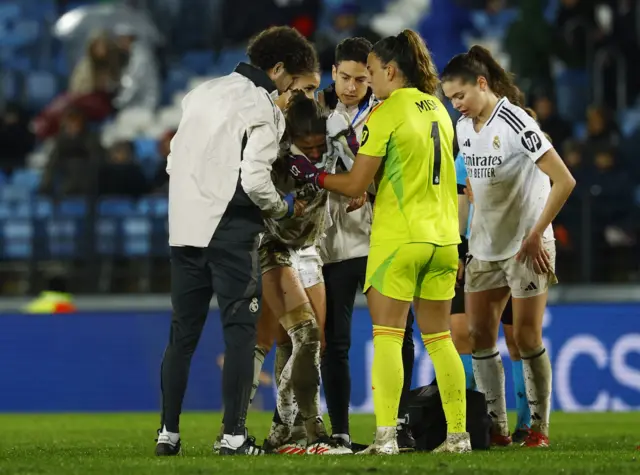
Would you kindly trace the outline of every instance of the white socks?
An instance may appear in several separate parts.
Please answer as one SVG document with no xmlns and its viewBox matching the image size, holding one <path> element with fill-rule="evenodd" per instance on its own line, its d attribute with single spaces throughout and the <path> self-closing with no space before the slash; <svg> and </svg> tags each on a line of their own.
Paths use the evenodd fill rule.
<svg viewBox="0 0 640 475">
<path fill-rule="evenodd" d="M 552 384 L 552 369 L 548 353 L 542 345 L 541 347 L 531 352 L 525 353 L 521 352 L 523 364 L 523 371 L 527 397 L 531 413 L 532 429 L 547 436 L 549 431 L 550 408 L 550 404 Z"/>
<path fill-rule="evenodd" d="M 506 436 L 509 435 L 509 431 L 506 407 L 505 390 L 505 379 L 504 370 L 501 357 L 497 346 L 489 349 L 477 351 L 473 353 L 473 367 L 475 380 L 479 391 L 484 393 L 487 402 L 488 410 L 494 424 L 494 430 L 500 435 Z"/>
</svg>

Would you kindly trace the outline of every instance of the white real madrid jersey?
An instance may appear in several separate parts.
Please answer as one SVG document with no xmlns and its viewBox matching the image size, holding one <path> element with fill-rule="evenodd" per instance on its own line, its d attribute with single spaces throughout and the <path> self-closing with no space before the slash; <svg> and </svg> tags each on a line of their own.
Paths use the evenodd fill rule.
<svg viewBox="0 0 640 475">
<path fill-rule="evenodd" d="M 474 195 L 474 212 L 469 243 L 469 251 L 475 258 L 488 261 L 497 261 L 507 259 L 517 254 L 522 243 L 541 215 L 550 192 L 550 180 L 536 165 L 537 160 L 552 147 L 535 120 L 519 107 L 510 103 L 507 98 L 502 98 L 497 104 L 491 116 L 479 132 L 475 131 L 472 118 L 462 117 L 457 124 L 457 138 Z M 543 240 L 554 240 L 553 230 L 550 225 L 544 232 Z"/>
</svg>

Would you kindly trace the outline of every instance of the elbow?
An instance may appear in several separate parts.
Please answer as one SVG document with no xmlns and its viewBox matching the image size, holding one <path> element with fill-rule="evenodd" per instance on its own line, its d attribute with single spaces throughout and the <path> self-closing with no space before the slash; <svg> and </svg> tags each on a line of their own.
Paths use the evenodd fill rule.
<svg viewBox="0 0 640 475">
<path fill-rule="evenodd" d="M 566 179 L 565 188 L 566 188 L 567 196 L 571 194 L 574 189 L 576 185 L 576 179 L 570 173 Z"/>
<path fill-rule="evenodd" d="M 358 198 L 362 196 L 366 192 L 369 187 L 370 183 L 362 182 L 358 180 L 352 180 L 349 187 L 345 191 L 345 195 L 350 198 Z"/>
</svg>

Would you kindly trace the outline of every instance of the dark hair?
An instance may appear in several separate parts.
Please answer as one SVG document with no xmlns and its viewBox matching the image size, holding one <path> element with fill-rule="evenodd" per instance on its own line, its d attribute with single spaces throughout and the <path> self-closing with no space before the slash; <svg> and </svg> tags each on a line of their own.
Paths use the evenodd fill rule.
<svg viewBox="0 0 640 475">
<path fill-rule="evenodd" d="M 523 107 L 524 101 L 524 95 L 515 84 L 514 79 L 514 75 L 505 71 L 486 48 L 478 45 L 473 45 L 467 53 L 458 54 L 451 59 L 444 69 L 442 75 L 442 81 L 444 82 L 455 79 L 461 79 L 465 82 L 476 82 L 479 77 L 485 77 L 491 90 L 500 97 L 506 97 L 513 104 Z"/>
<path fill-rule="evenodd" d="M 343 61 L 353 61 L 367 65 L 368 55 L 372 50 L 373 46 L 371 42 L 365 38 L 361 37 L 346 38 L 338 44 L 335 49 L 335 64 L 338 65 Z"/>
<path fill-rule="evenodd" d="M 415 87 L 425 93 L 435 95 L 438 89 L 439 81 L 435 65 L 424 41 L 417 33 L 409 29 L 405 29 L 400 34 L 382 39 L 373 46 L 373 53 L 385 64 L 394 61 L 403 74 L 407 82 L 407 86 Z"/>
<path fill-rule="evenodd" d="M 269 28 L 259 33 L 250 40 L 247 51 L 251 64 L 265 71 L 274 67 L 277 63 L 282 62 L 286 71 L 290 74 L 301 74 L 319 71 L 317 54 L 311 43 L 295 29 L 287 26 L 278 26 Z"/>
<path fill-rule="evenodd" d="M 286 131 L 289 139 L 301 138 L 311 135 L 322 135 L 326 134 L 326 124 L 329 113 L 320 103 L 313 99 L 307 98 L 303 91 L 293 91 L 285 112 L 286 124 Z"/>
</svg>

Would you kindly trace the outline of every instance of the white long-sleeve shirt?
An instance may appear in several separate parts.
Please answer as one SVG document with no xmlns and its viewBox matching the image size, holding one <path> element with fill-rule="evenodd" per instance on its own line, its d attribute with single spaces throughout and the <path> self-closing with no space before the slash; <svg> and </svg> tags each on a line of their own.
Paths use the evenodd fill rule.
<svg viewBox="0 0 640 475">
<path fill-rule="evenodd" d="M 324 264 L 335 263 L 355 258 L 368 256 L 369 250 L 372 219 L 372 205 L 368 200 L 361 209 L 347 213 L 346 209 L 351 199 L 334 193 L 329 193 L 329 205 L 330 225 L 326 231 L 326 235 L 320 245 L 320 254 Z M 373 95 L 369 94 L 358 106 L 348 107 L 337 100 L 334 110 L 345 113 L 349 116 L 358 139 L 360 141 L 363 128 L 370 111 L 378 102 Z M 328 107 L 334 108 L 327 99 L 325 94 L 325 101 Z M 350 169 L 353 163 L 346 163 L 345 168 Z"/>
<path fill-rule="evenodd" d="M 178 130 L 171 143 L 171 151 L 167 163 L 167 171 L 170 175 L 169 194 L 169 242 L 171 246 L 207 247 L 231 201 L 237 201 L 237 194 L 246 194 L 251 201 L 267 216 L 280 217 L 287 213 L 287 204 L 276 189 L 271 178 L 272 163 L 277 159 L 279 143 L 285 128 L 284 117 L 270 95 L 276 93 L 275 85 L 262 70 L 241 62 L 234 72 L 229 75 L 209 81 L 192 90 L 184 99 L 182 105 L 183 113 Z"/>
</svg>

